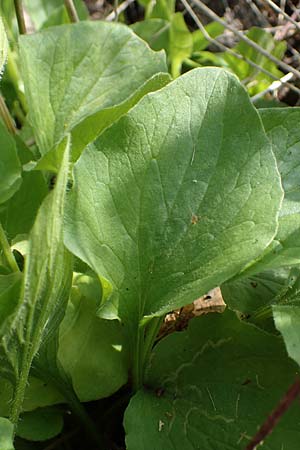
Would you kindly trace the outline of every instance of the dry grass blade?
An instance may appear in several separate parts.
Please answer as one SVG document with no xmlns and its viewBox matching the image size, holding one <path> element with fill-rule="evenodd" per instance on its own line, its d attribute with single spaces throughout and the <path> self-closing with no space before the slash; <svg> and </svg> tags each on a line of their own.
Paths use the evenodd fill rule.
<svg viewBox="0 0 300 450">
<path fill-rule="evenodd" d="M 297 22 L 291 17 L 282 9 L 272 1 L 270 0 L 265 0 L 266 3 L 275 11 L 283 16 L 287 21 L 291 23 L 300 31 L 300 26 L 298 22 Z"/>
<path fill-rule="evenodd" d="M 295 92 L 300 96 L 300 90 L 292 84 L 287 82 L 286 80 L 280 79 L 264 68 L 255 63 L 251 60 L 247 58 L 228 47 L 223 44 L 217 40 L 211 37 L 201 22 L 199 18 L 189 3 L 185 0 L 181 0 L 182 3 L 206 39 L 213 44 L 218 47 L 221 51 L 225 51 L 238 59 L 246 62 L 252 67 L 267 75 L 275 81 L 279 82 L 281 85 L 285 85 Z"/>
<path fill-rule="evenodd" d="M 245 42 L 250 46 L 281 68 L 282 69 L 288 72 L 292 72 L 300 80 L 300 73 L 298 70 L 275 57 L 255 42 L 250 39 L 246 36 L 240 31 L 239 31 L 222 19 L 213 11 L 208 7 L 200 0 L 193 0 L 193 3 L 198 7 L 200 11 L 214 21 L 217 22 L 232 32 L 236 36 L 241 40 Z"/>
<path fill-rule="evenodd" d="M 136 0 L 126 0 L 123 2 L 113 11 L 104 19 L 107 21 L 114 21 L 119 15 L 120 14 L 126 10 L 130 4 L 131 4 Z"/>
</svg>

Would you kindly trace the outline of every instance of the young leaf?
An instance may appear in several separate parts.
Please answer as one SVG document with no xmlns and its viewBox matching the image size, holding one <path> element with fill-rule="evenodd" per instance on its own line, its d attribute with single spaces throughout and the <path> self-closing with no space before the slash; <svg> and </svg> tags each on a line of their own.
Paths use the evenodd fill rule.
<svg viewBox="0 0 300 450">
<path fill-rule="evenodd" d="M 75 167 L 73 188 L 67 210 L 65 241 L 68 248 L 111 283 L 115 300 L 119 299 L 119 313 L 130 336 L 132 346 L 136 345 L 137 329 L 142 318 L 158 316 L 192 301 L 231 277 L 260 253 L 272 241 L 277 229 L 277 215 L 282 199 L 280 180 L 274 157 L 257 113 L 237 79 L 225 71 L 217 69 L 197 69 L 186 74 L 156 93 L 150 94 L 101 136 L 82 156 Z"/>
<path fill-rule="evenodd" d="M 21 188 L 5 203 L 0 208 L 0 220 L 10 240 L 19 234 L 26 234 L 30 232 L 39 208 L 43 200 L 48 192 L 48 188 L 43 175 L 37 172 L 32 171 L 30 172 L 23 172 Z"/>
<path fill-rule="evenodd" d="M 20 37 L 20 47 L 25 87 L 30 111 L 29 116 L 41 154 L 43 155 L 53 148 L 69 132 L 73 130 L 83 121 L 97 113 L 122 105 L 138 91 L 142 85 L 159 72 L 167 72 L 164 54 L 154 52 L 128 28 L 122 24 L 99 22 L 85 22 L 48 29 L 36 34 Z M 77 155 L 82 148 L 75 140 L 71 145 Z M 106 117 L 105 127 L 109 126 L 117 117 L 112 113 L 112 118 Z M 98 127 L 90 139 L 94 139 L 102 129 Z M 129 102 L 128 109 L 133 105 Z M 88 133 L 92 132 L 88 127 Z"/>
<path fill-rule="evenodd" d="M 61 364 L 65 371 L 70 376 L 75 391 L 80 401 L 87 401 L 94 400 L 111 395 L 127 382 L 128 367 L 122 336 L 122 325 L 116 321 L 109 321 L 101 319 L 96 316 L 97 304 L 97 288 L 94 283 L 100 284 L 98 280 L 86 275 L 80 275 L 73 289 L 72 301 L 69 302 L 65 317 L 61 325 L 58 356 Z"/>
<path fill-rule="evenodd" d="M 181 67 L 183 62 L 185 58 L 189 58 L 193 50 L 193 38 L 186 24 L 182 13 L 177 13 L 172 16 L 170 25 L 170 29 L 169 56 L 171 64 L 171 72 L 173 77 L 175 78 L 179 76 L 181 72 Z"/>
<path fill-rule="evenodd" d="M 275 270 L 270 270 L 254 275 L 223 284 L 221 287 L 223 299 L 229 307 L 246 315 L 251 314 L 259 308 L 272 302 L 277 295 L 287 287 L 289 276 L 292 269 L 286 267 Z"/>
<path fill-rule="evenodd" d="M 14 428 L 12 423 L 7 419 L 2 417 L 0 417 L 0 446 L 1 450 L 14 450 L 13 441 Z"/>
<path fill-rule="evenodd" d="M 42 441 L 47 440 L 59 434 L 62 430 L 64 422 L 63 419 L 63 411 L 56 408 L 47 407 L 49 408 L 41 408 L 31 412 L 26 412 L 22 414 L 21 418 L 20 423 L 17 430 L 17 436 L 18 436 L 31 441 Z"/>
<path fill-rule="evenodd" d="M 147 19 L 142 21 L 136 22 L 130 26 L 133 31 L 145 41 L 148 42 L 149 46 L 154 50 L 158 51 L 162 49 L 168 52 L 169 48 L 169 36 L 170 22 L 166 20 L 160 19 Z"/>
<path fill-rule="evenodd" d="M 300 365 L 300 336 L 299 332 L 300 328 L 300 302 L 298 299 L 298 305 L 275 305 L 272 307 L 275 324 L 277 328 L 283 336 L 287 349 L 289 356 L 293 359 Z"/>
<path fill-rule="evenodd" d="M 24 279 L 19 303 L 14 314 L 8 317 L 5 324 L 2 328 L 2 334 L 0 344 L 1 375 L 10 379 L 15 388 L 10 415 L 12 422 L 16 425 L 21 411 L 26 386 L 32 361 L 41 344 L 50 334 L 56 330 L 63 316 L 71 279 L 71 267 L 70 256 L 63 246 L 62 226 L 68 173 L 69 151 L 69 139 L 67 139 L 65 152 L 60 173 L 58 177 L 56 186 L 52 193 L 45 199 L 39 211 L 29 239 L 25 265 Z"/>
<path fill-rule="evenodd" d="M 297 366 L 287 358 L 285 349 L 280 338 L 265 333 L 252 326 L 241 323 L 232 312 L 228 311 L 223 314 L 211 314 L 192 320 L 187 331 L 174 333 L 161 341 L 155 348 L 145 377 L 145 388 L 139 391 L 132 399 L 126 411 L 124 424 L 127 435 L 127 450 L 176 450 L 211 449 L 218 450 L 245 449 L 249 440 L 278 403 L 297 374 Z M 300 415 L 299 407 L 296 403 L 285 415 L 264 443 L 263 448 L 267 450 L 282 450 L 282 442 L 287 449 L 297 449 L 300 436 L 298 424 Z"/>
<path fill-rule="evenodd" d="M 21 184 L 21 166 L 17 154 L 15 143 L 12 137 L 7 130 L 3 123 L 0 120 L 0 146 L 1 150 L 0 159 L 0 204 L 6 202 L 19 188 Z"/>
</svg>

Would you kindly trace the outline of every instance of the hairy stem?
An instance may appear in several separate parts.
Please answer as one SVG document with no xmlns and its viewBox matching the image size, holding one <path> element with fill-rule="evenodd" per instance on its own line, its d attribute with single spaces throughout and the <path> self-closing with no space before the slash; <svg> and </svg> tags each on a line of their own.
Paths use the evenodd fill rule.
<svg viewBox="0 0 300 450">
<path fill-rule="evenodd" d="M 5 258 L 9 266 L 13 272 L 19 272 L 19 268 L 17 264 L 13 254 L 10 247 L 9 243 L 7 239 L 3 228 L 1 222 L 0 223 L 0 247 L 2 250 Z"/>
<path fill-rule="evenodd" d="M 255 450 L 258 445 L 271 433 L 284 413 L 286 412 L 296 398 L 299 397 L 300 391 L 300 380 L 298 377 L 296 380 L 286 393 L 272 413 L 269 416 L 253 438 L 247 446 L 245 450 Z"/>
<path fill-rule="evenodd" d="M 70 20 L 74 23 L 79 22 L 79 17 L 74 4 L 73 0 L 64 0 L 65 6 L 67 10 Z"/>
<path fill-rule="evenodd" d="M 25 34 L 27 33 L 24 15 L 23 3 L 22 0 L 14 0 L 14 3 L 15 9 L 18 25 L 19 30 L 20 34 Z"/>
</svg>

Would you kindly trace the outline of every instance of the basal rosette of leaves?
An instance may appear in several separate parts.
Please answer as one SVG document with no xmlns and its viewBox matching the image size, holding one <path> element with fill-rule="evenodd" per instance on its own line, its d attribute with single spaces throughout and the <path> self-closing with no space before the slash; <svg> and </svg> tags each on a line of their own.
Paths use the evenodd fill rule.
<svg viewBox="0 0 300 450">
<path fill-rule="evenodd" d="M 36 0 L 26 5 L 39 32 L 21 37 L 19 42 L 28 114 L 25 130 L 13 137 L 0 123 L 0 205 L 1 232 L 0 277 L 0 413 L 8 418 L 0 418 L 0 448 L 12 450 L 14 434 L 27 440 L 46 440 L 62 432 L 64 412 L 71 410 L 81 421 L 99 449 L 112 448 L 102 436 L 100 419 L 95 430 L 81 402 L 109 397 L 128 382 L 132 398 L 124 417 L 127 450 L 152 450 L 208 448 L 221 449 L 243 448 L 295 377 L 298 368 L 288 355 L 299 365 L 299 279 L 295 275 L 298 263 L 298 110 L 256 111 L 236 76 L 217 68 L 195 69 L 180 77 L 181 66 L 197 48 L 199 52 L 208 44 L 202 35 L 189 33 L 181 14 L 174 13 L 174 2 L 162 0 L 147 7 L 146 35 L 166 22 L 170 23 L 168 50 L 175 81 L 170 82 L 164 52 L 155 52 L 123 24 L 100 22 L 84 22 L 52 27 L 66 21 L 63 5 Z M 287 347 L 272 324 L 271 334 L 238 320 L 233 312 L 193 320 L 185 332 L 172 334 L 154 345 L 164 314 L 189 303 L 221 284 L 229 307 L 241 313 L 257 315 L 261 307 L 267 308 Z M 295 406 L 262 446 L 267 449 L 282 450 L 282 443 L 290 450 L 297 450 L 299 412 Z M 37 144 L 29 150 L 22 140 L 31 131 Z"/>
</svg>

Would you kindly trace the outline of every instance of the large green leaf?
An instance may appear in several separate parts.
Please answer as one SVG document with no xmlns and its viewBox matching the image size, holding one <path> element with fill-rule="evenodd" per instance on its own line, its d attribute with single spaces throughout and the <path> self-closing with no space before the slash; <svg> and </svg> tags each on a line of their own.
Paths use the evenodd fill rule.
<svg viewBox="0 0 300 450">
<path fill-rule="evenodd" d="M 102 130 L 116 120 L 115 109 L 119 104 L 123 115 L 132 105 L 130 101 L 124 112 L 124 104 L 151 78 L 158 73 L 167 71 L 164 54 L 153 51 L 127 27 L 121 24 L 101 22 L 87 22 L 51 28 L 36 34 L 20 37 L 20 47 L 25 87 L 30 111 L 29 116 L 41 154 L 47 153 L 70 131 L 75 129 L 83 121 L 97 113 L 106 111 L 108 117 L 112 107 L 113 111 L 112 118 L 106 117 L 103 126 L 98 124 L 90 139 L 94 139 Z M 79 141 L 84 138 L 86 131 L 91 132 L 89 121 L 88 126 L 81 129 L 80 136 L 76 135 L 72 142 L 73 151 L 78 154 L 82 146 Z M 141 97 L 137 96 L 136 101 Z"/>
<path fill-rule="evenodd" d="M 125 428 L 127 435 L 127 450 L 190 450 L 199 449 L 230 450 L 244 449 L 261 424 L 272 411 L 296 376 L 297 366 L 288 359 L 281 339 L 267 334 L 249 325 L 241 323 L 232 312 L 227 311 L 223 314 L 212 314 L 192 320 L 187 331 L 173 334 L 161 341 L 155 348 L 146 374 L 145 387 L 133 397 L 125 414 Z M 267 450 L 298 449 L 300 435 L 299 424 L 300 415 L 299 405 L 295 404 L 276 426 L 271 435 L 264 440 L 262 449 Z"/>
<path fill-rule="evenodd" d="M 5 30 L 1 16 L 0 17 L 0 79 L 2 74 L 4 66 L 6 62 L 8 50 L 8 42 Z"/>
<path fill-rule="evenodd" d="M 137 327 L 143 317 L 158 316 L 192 301 L 234 275 L 246 264 L 261 253 L 274 237 L 277 227 L 277 214 L 282 198 L 280 180 L 274 158 L 257 113 L 237 79 L 225 71 L 214 69 L 197 69 L 186 74 L 156 93 L 146 95 L 140 103 L 101 136 L 94 146 L 86 150 L 74 168 L 74 184 L 67 211 L 65 241 L 68 248 L 113 285 L 113 301 L 119 300 L 119 314 L 131 335 L 132 345 L 136 345 Z"/>
<path fill-rule="evenodd" d="M 9 316 L 1 331 L 2 333 L 0 344 L 1 375 L 10 379 L 15 388 L 10 414 L 12 421 L 16 424 L 21 410 L 30 369 L 33 358 L 44 340 L 50 336 L 57 328 L 63 316 L 71 281 L 71 267 L 70 256 L 63 246 L 62 224 L 63 218 L 65 194 L 68 176 L 69 148 L 69 138 L 65 144 L 65 152 L 60 173 L 58 177 L 56 186 L 52 193 L 45 199 L 39 211 L 29 239 L 24 272 L 24 278 L 19 303 L 14 314 Z"/>
<path fill-rule="evenodd" d="M 300 116 L 300 108 L 272 108 L 260 110 L 260 114 L 266 131 L 272 145 L 281 177 L 284 190 L 284 198 L 279 216 L 279 226 L 277 234 L 269 249 L 267 249 L 264 258 L 260 259 L 250 270 L 254 270 L 258 271 L 267 268 L 274 268 L 286 265 L 295 265 L 300 263 L 300 191 L 299 178 L 300 156 L 300 130 L 299 126 Z"/>
<path fill-rule="evenodd" d="M 21 182 L 21 166 L 17 154 L 15 143 L 13 139 L 10 135 L 2 122 L 0 120 L 0 146 L 1 150 L 0 157 L 0 204 L 6 201 L 19 189 Z"/>
<path fill-rule="evenodd" d="M 13 441 L 14 428 L 13 425 L 8 419 L 0 417 L 0 446 L 1 450 L 14 450 Z"/>
<path fill-rule="evenodd" d="M 81 401 L 87 401 L 107 397 L 119 389 L 127 381 L 128 365 L 126 361 L 126 355 L 123 348 L 124 344 L 122 337 L 122 325 L 116 321 L 109 321 L 101 319 L 96 316 L 97 304 L 101 298 L 97 293 L 97 280 L 90 276 L 84 275 L 79 275 L 73 290 L 72 300 L 69 304 L 63 321 L 60 328 L 59 352 L 58 356 L 61 364 L 65 371 L 71 378 L 75 392 Z"/>
</svg>

